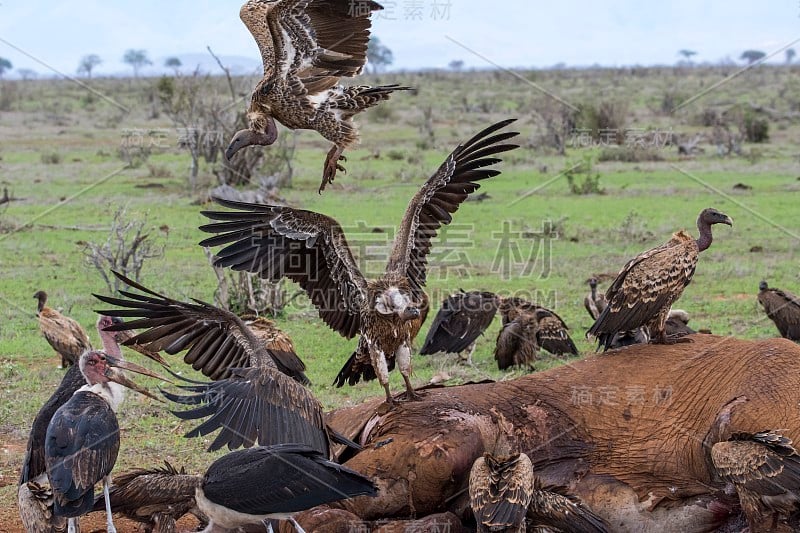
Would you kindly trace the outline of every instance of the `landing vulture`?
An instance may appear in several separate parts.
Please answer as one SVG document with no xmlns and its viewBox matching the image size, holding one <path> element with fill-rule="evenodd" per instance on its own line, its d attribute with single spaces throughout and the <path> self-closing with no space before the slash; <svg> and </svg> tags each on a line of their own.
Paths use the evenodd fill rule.
<svg viewBox="0 0 800 533">
<path fill-rule="evenodd" d="M 766 281 L 762 281 L 759 286 L 758 300 L 768 316 L 776 325 L 782 337 L 795 341 L 800 341 L 800 298 L 787 291 L 773 288 L 769 288 Z"/>
<path fill-rule="evenodd" d="M 216 253 L 215 265 L 259 274 L 263 278 L 276 282 L 284 277 L 296 282 L 305 290 L 325 323 L 347 339 L 360 334 L 358 346 L 335 380 L 337 386 L 377 377 L 385 391 L 388 405 L 394 403 L 389 387 L 388 372 L 397 364 L 404 378 L 408 399 L 416 397 L 409 378 L 411 370 L 411 340 L 414 324 L 426 299 L 423 289 L 426 282 L 427 255 L 440 226 L 451 223 L 452 215 L 469 194 L 479 188 L 479 181 L 498 175 L 500 171 L 489 167 L 502 161 L 496 156 L 518 146 L 504 142 L 519 134 L 515 132 L 497 132 L 514 121 L 506 120 L 488 127 L 455 149 L 412 199 L 401 222 L 384 275 L 374 280 L 367 280 L 357 266 L 340 225 L 332 218 L 315 212 L 282 206 L 215 200 L 233 211 L 203 211 L 205 216 L 217 222 L 200 227 L 202 231 L 217 234 L 199 243 L 209 247 L 227 245 Z"/>
<path fill-rule="evenodd" d="M 320 191 L 333 180 L 338 170 L 344 170 L 339 163 L 344 150 L 359 142 L 359 133 L 352 120 L 355 115 L 389 98 L 393 91 L 410 89 L 396 85 L 372 87 L 338 85 L 341 77 L 353 77 L 361 73 L 366 61 L 372 13 L 384 8 L 371 0 L 249 0 L 241 7 L 240 17 L 255 39 L 260 51 L 264 69 L 263 79 L 255 86 L 247 112 L 248 128 L 235 133 L 225 153 L 228 160 L 239 150 L 248 145 L 271 145 L 277 138 L 276 119 L 289 129 L 314 129 L 334 145 L 326 155 Z"/>
<path fill-rule="evenodd" d="M 486 330 L 493 320 L 498 308 L 498 298 L 493 292 L 459 290 L 459 292 L 450 296 L 442 302 L 442 306 L 436 316 L 420 352 L 421 356 L 440 352 L 459 353 L 469 349 L 474 349 L 474 344 L 478 337 Z"/>
<path fill-rule="evenodd" d="M 699 253 L 707 249 L 712 243 L 711 225 L 720 223 L 732 226 L 731 218 L 711 207 L 701 212 L 697 220 L 700 237 L 696 240 L 683 230 L 676 232 L 667 243 L 642 253 L 627 263 L 606 292 L 608 306 L 601 314 L 587 333 L 587 337 L 596 337 L 605 350 L 610 349 L 615 333 L 634 330 L 643 326 L 647 326 L 652 342 L 666 344 L 677 342 L 666 335 L 665 324 L 670 307 L 681 295 L 685 287 L 690 283 L 696 267 Z"/>
</svg>

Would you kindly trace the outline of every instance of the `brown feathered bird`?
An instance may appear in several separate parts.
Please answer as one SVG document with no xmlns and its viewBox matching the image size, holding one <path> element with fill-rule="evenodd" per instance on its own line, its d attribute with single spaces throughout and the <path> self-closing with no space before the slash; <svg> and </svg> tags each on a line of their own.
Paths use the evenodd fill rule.
<svg viewBox="0 0 800 533">
<path fill-rule="evenodd" d="M 795 341 L 800 341 L 800 298 L 789 292 L 782 290 L 769 287 L 766 281 L 761 281 L 759 285 L 758 301 L 765 311 L 767 315 L 774 323 L 778 329 L 782 337 Z"/>
<path fill-rule="evenodd" d="M 201 230 L 218 235 L 202 241 L 200 245 L 211 247 L 227 245 L 216 253 L 215 265 L 257 273 L 264 278 L 276 282 L 285 276 L 305 289 L 324 323 L 348 339 L 360 334 L 358 346 L 337 377 L 335 383 L 339 386 L 377 377 L 385 391 L 388 405 L 394 404 L 388 382 L 389 371 L 397 364 L 405 382 L 407 395 L 411 400 L 417 396 L 411 384 L 411 339 L 426 298 L 423 288 L 426 282 L 427 255 L 440 226 L 451 223 L 452 215 L 469 194 L 479 188 L 479 181 L 498 175 L 500 171 L 489 167 L 501 161 L 496 155 L 518 147 L 504 142 L 519 134 L 515 132 L 497 132 L 513 121 L 508 119 L 488 127 L 454 150 L 413 197 L 400 224 L 385 272 L 380 278 L 368 281 L 358 267 L 340 226 L 334 219 L 318 213 L 288 207 L 216 200 L 219 204 L 235 210 L 203 212 L 206 217 L 219 222 L 202 226 Z"/>
<path fill-rule="evenodd" d="M 60 369 L 74 364 L 86 350 L 91 350 L 92 346 L 87 333 L 77 321 L 62 314 L 46 305 L 48 296 L 45 291 L 39 290 L 32 296 L 38 300 L 37 314 L 39 327 L 42 334 L 51 346 L 61 357 Z"/>
<path fill-rule="evenodd" d="M 513 319 L 504 322 L 498 334 L 495 346 L 494 357 L 500 370 L 504 370 L 513 366 L 521 366 L 526 365 L 531 369 L 540 347 L 537 338 L 539 332 L 538 323 L 533 313 L 517 313 Z"/>
<path fill-rule="evenodd" d="M 239 150 L 248 145 L 271 145 L 277 138 L 276 119 L 289 129 L 313 129 L 334 144 L 326 156 L 320 192 L 333 180 L 338 170 L 344 170 L 339 163 L 344 150 L 356 144 L 360 138 L 352 118 L 357 114 L 389 98 L 393 91 L 410 89 L 394 85 L 374 87 L 364 86 L 344 87 L 338 84 L 341 77 L 353 77 L 361 73 L 367 58 L 371 13 L 383 7 L 370 0 L 248 0 L 240 9 L 240 17 L 257 42 L 261 54 L 264 70 L 263 79 L 255 86 L 247 113 L 248 129 L 236 132 L 225 153 L 228 160 Z"/>
<path fill-rule="evenodd" d="M 528 456 L 523 453 L 517 453 L 496 456 L 488 452 L 476 459 L 471 469 L 469 479 L 469 491 L 470 503 L 476 522 L 478 532 L 498 532 L 521 533 L 525 532 L 527 511 L 533 496 L 534 481 L 533 466 Z"/>
<path fill-rule="evenodd" d="M 527 514 L 527 522 L 529 530 L 533 528 L 547 528 L 547 531 L 557 531 L 567 533 L 605 533 L 609 530 L 606 522 L 597 515 L 578 498 L 568 493 L 564 487 L 544 486 L 540 479 L 534 475 L 533 491 Z"/>
<path fill-rule="evenodd" d="M 184 467 L 179 471 L 165 460 L 165 466 L 148 469 L 138 469 L 115 476 L 109 491 L 111 507 L 115 513 L 143 524 L 145 533 L 175 533 L 177 520 L 189 513 L 195 515 L 203 525 L 208 522 L 207 517 L 196 507 L 195 494 L 199 476 L 186 474 Z M 104 498 L 100 495 L 95 498 L 94 511 L 101 511 L 105 509 Z"/>
<path fill-rule="evenodd" d="M 220 430 L 208 449 L 249 447 L 255 444 L 268 445 L 291 442 L 308 444 L 324 454 L 329 454 L 330 436 L 322 416 L 322 406 L 310 390 L 302 385 L 309 382 L 304 373 L 305 366 L 296 354 L 268 348 L 237 315 L 199 300 L 190 303 L 177 301 L 149 289 L 115 272 L 121 281 L 140 292 L 120 291 L 122 298 L 95 295 L 99 300 L 122 308 L 98 313 L 141 318 L 125 323 L 128 328 L 143 328 L 143 332 L 124 342 L 139 344 L 151 350 L 174 354 L 186 351 L 184 361 L 216 381 L 208 383 L 194 382 L 182 388 L 194 394 L 183 396 L 161 391 L 168 399 L 183 404 L 200 406 L 193 409 L 172 412 L 178 417 L 191 420 L 209 417 L 204 423 L 187 433 L 185 437 L 198 437 Z M 118 327 L 112 326 L 105 331 L 113 331 Z"/>
<path fill-rule="evenodd" d="M 711 447 L 711 458 L 716 471 L 723 480 L 732 484 L 738 493 L 741 505 L 749 524 L 751 533 L 775 529 L 779 515 L 787 515 L 796 510 L 800 501 L 800 458 L 790 439 L 783 436 L 777 431 L 767 431 L 752 433 L 735 433 L 729 440 L 716 443 Z"/>
<path fill-rule="evenodd" d="M 587 333 L 587 337 L 592 336 L 598 339 L 600 345 L 609 350 L 614 337 L 618 332 L 634 330 L 643 326 L 647 326 L 651 342 L 669 344 L 677 341 L 666 336 L 665 324 L 669 310 L 693 277 L 698 259 L 698 254 L 708 248 L 712 242 L 711 226 L 715 224 L 733 225 L 730 217 L 710 207 L 702 211 L 696 222 L 701 236 L 696 240 L 683 230 L 676 232 L 667 243 L 642 253 L 627 263 L 606 292 L 608 306 L 601 314 Z"/>
<path fill-rule="evenodd" d="M 471 357 L 475 347 L 475 342 L 484 332 L 492 322 L 497 311 L 499 303 L 498 297 L 494 293 L 485 291 L 460 291 L 445 299 L 432 324 L 419 355 L 433 354 L 438 352 L 457 353 L 469 350 L 467 360 L 471 362 Z"/>
<path fill-rule="evenodd" d="M 607 306 L 607 302 L 604 294 L 597 291 L 598 280 L 594 276 L 587 281 L 590 288 L 590 292 L 584 299 L 584 306 L 591 317 L 596 320 L 605 309 Z"/>
<path fill-rule="evenodd" d="M 578 350 L 568 333 L 569 328 L 561 317 L 551 310 L 542 306 L 519 297 L 502 298 L 499 308 L 501 313 L 503 325 L 505 326 L 519 317 L 529 317 L 536 322 L 536 341 L 539 347 L 555 355 L 561 355 L 565 354 L 578 355 Z"/>
</svg>

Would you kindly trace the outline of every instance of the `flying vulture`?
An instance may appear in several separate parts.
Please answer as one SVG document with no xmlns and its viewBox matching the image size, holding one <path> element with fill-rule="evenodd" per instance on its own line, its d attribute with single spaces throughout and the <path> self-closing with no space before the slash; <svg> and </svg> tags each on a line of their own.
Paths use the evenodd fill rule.
<svg viewBox="0 0 800 533">
<path fill-rule="evenodd" d="M 305 289 L 324 323 L 348 339 L 360 334 L 358 346 L 335 380 L 337 386 L 377 377 L 385 391 L 388 405 L 394 403 L 388 384 L 389 371 L 397 364 L 404 379 L 408 398 L 416 397 L 409 378 L 411 371 L 411 338 L 425 300 L 426 267 L 432 239 L 442 225 L 449 224 L 453 214 L 469 194 L 479 188 L 478 181 L 498 175 L 500 171 L 489 167 L 502 161 L 497 155 L 518 147 L 505 142 L 519 132 L 497 132 L 514 121 L 504 120 L 485 129 L 455 149 L 412 199 L 401 222 L 384 275 L 377 279 L 367 280 L 358 268 L 341 227 L 333 218 L 315 212 L 281 206 L 214 200 L 233 211 L 205 211 L 204 216 L 219 222 L 201 226 L 202 231 L 218 234 L 199 243 L 208 247 L 227 245 L 216 253 L 215 266 L 258 273 L 263 278 L 276 282 L 285 276 Z"/>
<path fill-rule="evenodd" d="M 51 308 L 46 305 L 48 296 L 45 291 L 39 290 L 32 296 L 38 300 L 37 314 L 39 327 L 42 334 L 51 346 L 61 357 L 61 368 L 73 365 L 80 357 L 84 351 L 92 349 L 92 345 L 86 332 L 79 323 Z"/>
<path fill-rule="evenodd" d="M 469 362 L 474 349 L 476 340 L 483 333 L 493 320 L 498 308 L 498 296 L 491 292 L 460 290 L 443 301 L 442 305 L 433 322 L 420 353 L 422 355 L 434 354 L 438 352 L 459 353 L 469 349 Z"/>
<path fill-rule="evenodd" d="M 231 450 L 243 446 L 282 444 L 289 442 L 305 443 L 325 454 L 329 453 L 330 436 L 322 416 L 322 406 L 310 390 L 303 386 L 308 380 L 304 373 L 305 366 L 296 354 L 267 348 L 238 315 L 198 300 L 189 303 L 173 300 L 115 273 L 125 283 L 141 292 L 119 291 L 125 299 L 94 295 L 101 301 L 124 308 L 99 313 L 139 318 L 126 323 L 126 327 L 147 329 L 126 342 L 139 344 L 151 350 L 174 354 L 187 350 L 183 360 L 216 381 L 204 383 L 187 380 L 191 384 L 180 387 L 194 394 L 182 396 L 162 391 L 168 399 L 183 404 L 200 406 L 193 409 L 172 412 L 182 419 L 208 418 L 203 424 L 187 433 L 187 437 L 202 436 L 221 429 L 209 448 L 210 452 L 226 446 Z"/>
<path fill-rule="evenodd" d="M 384 8 L 371 0 L 249 0 L 241 7 L 240 17 L 255 39 L 261 54 L 264 70 L 263 79 L 255 86 L 247 112 L 248 128 L 235 133 L 225 153 L 229 160 L 238 150 L 251 145 L 271 145 L 277 138 L 276 119 L 289 129 L 314 129 L 333 144 L 326 157 L 320 191 L 333 180 L 338 169 L 344 171 L 338 161 L 344 160 L 343 151 L 359 142 L 359 133 L 352 119 L 357 114 L 389 98 L 393 91 L 411 89 L 395 85 L 373 87 L 365 86 L 338 86 L 341 77 L 353 77 L 361 73 L 366 62 L 371 13 Z"/>
<path fill-rule="evenodd" d="M 717 473 L 724 481 L 733 484 L 739 496 L 741 507 L 748 520 L 750 531 L 761 531 L 774 530 L 779 516 L 793 513 L 800 502 L 800 458 L 790 439 L 783 436 L 777 431 L 765 431 L 756 433 L 736 433 L 728 440 L 715 443 L 711 448 L 711 458 Z"/>
<path fill-rule="evenodd" d="M 732 226 L 731 218 L 713 208 L 707 208 L 701 212 L 697 220 L 700 237 L 696 240 L 683 230 L 676 232 L 667 243 L 642 253 L 627 263 L 606 292 L 607 306 L 586 334 L 598 339 L 600 345 L 606 350 L 610 348 L 615 335 L 619 332 L 634 330 L 643 326 L 647 326 L 652 343 L 670 344 L 678 341 L 667 336 L 665 325 L 670 307 L 681 295 L 685 287 L 690 283 L 696 267 L 699 253 L 707 249 L 712 243 L 711 225 L 716 224 L 725 224 Z"/>
<path fill-rule="evenodd" d="M 767 315 L 776 325 L 782 337 L 795 341 L 800 341 L 800 298 L 787 291 L 784 291 L 779 289 L 769 288 L 766 281 L 761 281 L 759 287 L 758 300 L 760 304 L 764 309 Z"/>
</svg>

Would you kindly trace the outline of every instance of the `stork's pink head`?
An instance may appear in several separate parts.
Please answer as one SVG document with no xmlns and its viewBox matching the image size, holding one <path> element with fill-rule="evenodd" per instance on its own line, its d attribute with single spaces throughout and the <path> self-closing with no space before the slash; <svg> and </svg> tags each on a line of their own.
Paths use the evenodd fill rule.
<svg viewBox="0 0 800 533">
<path fill-rule="evenodd" d="M 167 379 L 141 366 L 120 359 L 99 350 L 88 350 L 81 355 L 79 366 L 81 372 L 89 385 L 93 385 L 112 381 L 158 401 L 163 401 L 132 381 L 117 369 L 126 370 L 163 380 Z"/>
<path fill-rule="evenodd" d="M 124 322 L 120 318 L 100 315 L 97 322 L 96 327 L 100 336 L 103 346 L 105 352 L 114 356 L 120 357 L 122 354 L 120 346 L 117 337 L 118 334 L 114 332 L 105 331 L 105 328 Z"/>
</svg>

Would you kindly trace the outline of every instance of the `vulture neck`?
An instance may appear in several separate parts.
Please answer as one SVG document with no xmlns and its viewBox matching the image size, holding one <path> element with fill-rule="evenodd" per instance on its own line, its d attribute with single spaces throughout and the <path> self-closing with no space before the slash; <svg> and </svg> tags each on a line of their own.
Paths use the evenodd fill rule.
<svg viewBox="0 0 800 533">
<path fill-rule="evenodd" d="M 697 225 L 700 232 L 700 238 L 696 240 L 698 246 L 698 250 L 701 252 L 709 248 L 713 240 L 711 225 L 701 219 L 700 221 L 699 219 Z"/>
<path fill-rule="evenodd" d="M 47 296 L 44 294 L 39 294 L 38 299 L 37 314 L 41 314 L 44 309 L 46 304 Z"/>
<path fill-rule="evenodd" d="M 596 302 L 597 300 L 597 290 L 596 285 L 590 287 L 591 291 L 591 298 L 593 302 Z"/>
</svg>

